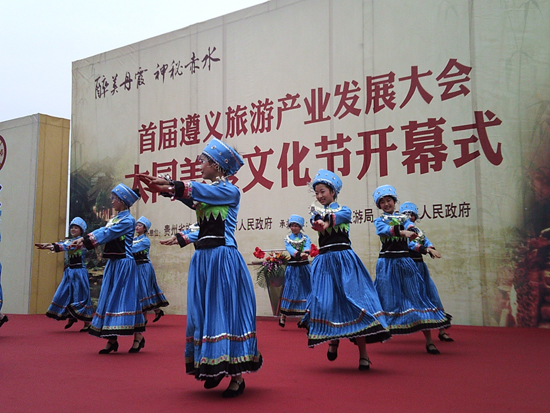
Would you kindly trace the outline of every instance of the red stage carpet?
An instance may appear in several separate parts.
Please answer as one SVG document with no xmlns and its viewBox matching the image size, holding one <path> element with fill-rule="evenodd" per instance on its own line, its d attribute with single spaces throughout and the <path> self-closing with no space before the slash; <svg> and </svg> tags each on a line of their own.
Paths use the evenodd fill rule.
<svg viewBox="0 0 550 413">
<path fill-rule="evenodd" d="M 83 323 L 76 324 L 69 330 L 63 330 L 65 324 L 37 315 L 9 315 L 10 321 L 0 328 L 0 412 L 79 412 L 102 411 L 137 412 L 358 412 L 545 412 L 550 411 L 550 330 L 454 326 L 448 331 L 456 341 L 452 343 L 435 342 L 443 354 L 436 356 L 426 354 L 422 333 L 392 338 L 388 343 L 368 345 L 372 369 L 366 372 L 358 371 L 358 351 L 348 340 L 341 342 L 337 361 L 329 362 L 326 357 L 327 345 L 307 349 L 305 331 L 297 329 L 294 322 L 288 322 L 285 330 L 279 327 L 275 318 L 258 318 L 259 345 L 265 361 L 259 373 L 245 375 L 246 387 L 244 394 L 235 399 L 222 399 L 220 395 L 228 383 L 226 378 L 217 389 L 204 390 L 201 383 L 184 374 L 184 354 L 185 316 L 166 316 L 146 330 L 146 347 L 139 354 L 127 354 L 133 340 L 129 337 L 119 338 L 119 352 L 103 355 L 96 354 L 106 341 L 78 332 Z"/>
</svg>

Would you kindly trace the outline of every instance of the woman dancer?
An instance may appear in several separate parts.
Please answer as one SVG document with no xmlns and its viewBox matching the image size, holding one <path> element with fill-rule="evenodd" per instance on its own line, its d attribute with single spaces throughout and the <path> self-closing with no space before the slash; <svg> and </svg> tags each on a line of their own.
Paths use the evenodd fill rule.
<svg viewBox="0 0 550 413">
<path fill-rule="evenodd" d="M 436 287 L 431 277 L 427 266 L 424 262 L 422 255 L 428 254 L 432 259 L 437 258 L 441 258 L 441 253 L 435 249 L 435 247 L 423 232 L 419 230 L 418 236 L 414 239 L 409 241 L 409 245 L 410 255 L 417 267 L 424 281 L 427 295 L 430 301 L 435 304 L 439 310 L 444 311 L 443 306 Z M 413 202 L 405 202 L 400 206 L 399 213 L 407 215 L 412 223 L 416 225 L 418 218 L 418 208 Z M 441 328 L 438 335 L 439 341 L 452 342 L 455 341 L 446 333 L 444 328 Z"/>
<path fill-rule="evenodd" d="M 68 319 L 65 329 L 69 328 L 78 320 L 84 321 L 84 327 L 79 331 L 88 332 L 93 315 L 93 308 L 91 299 L 88 275 L 85 263 L 85 249 L 70 249 L 69 247 L 73 240 L 83 235 L 87 228 L 86 222 L 81 217 L 75 217 L 70 223 L 69 231 L 71 238 L 63 242 L 53 243 L 38 243 L 34 245 L 39 249 L 44 249 L 58 253 L 62 251 L 67 253 L 68 259 L 68 265 L 64 270 L 62 280 L 58 287 L 45 316 L 58 320 L 64 320 Z"/>
<path fill-rule="evenodd" d="M 162 291 L 158 285 L 154 269 L 149 259 L 149 252 L 151 244 L 146 232 L 151 228 L 151 223 L 146 217 L 142 216 L 137 220 L 135 229 L 137 236 L 134 237 L 133 242 L 132 252 L 137 265 L 142 292 L 144 296 L 141 301 L 142 310 L 147 323 L 147 311 L 154 311 L 156 316 L 152 322 L 157 322 L 165 313 L 160 309 L 169 305 Z"/>
<path fill-rule="evenodd" d="M 285 246 L 287 251 L 291 257 L 287 264 L 285 271 L 285 283 L 281 299 L 281 303 L 279 325 L 285 328 L 286 316 L 304 316 L 308 296 L 311 291 L 311 267 L 308 259 L 311 246 L 311 240 L 302 230 L 304 223 L 304 218 L 298 215 L 291 215 L 288 222 L 291 233 L 285 237 Z"/>
<path fill-rule="evenodd" d="M 409 334 L 422 330 L 426 341 L 426 351 L 430 354 L 439 354 L 439 350 L 434 345 L 431 336 L 431 329 L 446 328 L 450 326 L 450 317 L 434 305 L 426 295 L 422 278 L 410 255 L 407 241 L 416 238 L 418 231 L 406 215 L 395 214 L 395 205 L 398 199 L 395 189 L 389 185 L 383 185 L 374 190 L 373 197 L 377 207 L 383 211 L 383 215 L 375 219 L 374 223 L 382 244 L 377 263 L 375 284 L 386 318 L 391 333 L 395 335 L 400 334 Z"/>
<path fill-rule="evenodd" d="M 255 296 L 250 275 L 245 262 L 238 250 L 234 235 L 240 201 L 240 190 L 225 178 L 234 175 L 244 163 L 240 155 L 232 148 L 217 139 L 212 139 L 206 146 L 200 157 L 203 178 L 213 182 L 208 184 L 191 181 L 173 181 L 169 178 L 158 178 L 140 174 L 140 179 L 153 192 L 159 192 L 179 200 L 196 211 L 200 229 L 195 245 L 196 250 L 191 260 L 188 275 L 187 342 L 185 352 L 186 372 L 204 381 L 204 387 L 208 389 L 216 387 L 226 375 L 232 377 L 229 386 L 221 395 L 226 398 L 239 396 L 246 389 L 242 373 L 258 371 L 262 364 L 262 357 L 257 349 Z"/>
<path fill-rule="evenodd" d="M 95 336 L 108 339 L 106 347 L 98 352 L 104 354 L 117 351 L 119 346 L 116 336 L 134 335 L 134 342 L 128 353 L 138 353 L 145 345 L 145 339 L 142 334 L 145 330 L 145 322 L 140 303 L 141 298 L 137 268 L 132 252 L 133 235 L 135 227 L 135 220 L 130 213 L 129 209 L 139 198 L 139 191 L 131 189 L 123 184 L 119 184 L 111 191 L 111 202 L 117 215 L 108 222 L 105 227 L 100 228 L 73 241 L 70 247 L 91 249 L 101 244 L 105 244 L 103 255 L 108 261 L 104 270 L 103 279 L 96 312 L 93 318 L 89 333 Z"/>
<path fill-rule="evenodd" d="M 313 260 L 311 281 L 312 291 L 308 299 L 306 313 L 299 325 L 308 329 L 308 345 L 312 347 L 325 342 L 329 342 L 327 357 L 331 362 L 337 358 L 337 350 L 340 338 L 354 339 L 359 351 L 359 370 L 369 370 L 371 363 L 366 350 L 366 343 L 383 342 L 390 338 L 382 308 L 371 278 L 362 262 L 352 249 L 349 234 L 351 219 L 351 209 L 340 205 L 335 201 L 342 188 L 342 181 L 336 174 L 327 170 L 319 170 L 312 183 L 316 198 L 322 207 L 312 207 L 311 218 L 312 228 L 319 233 L 319 255 Z"/>
</svg>

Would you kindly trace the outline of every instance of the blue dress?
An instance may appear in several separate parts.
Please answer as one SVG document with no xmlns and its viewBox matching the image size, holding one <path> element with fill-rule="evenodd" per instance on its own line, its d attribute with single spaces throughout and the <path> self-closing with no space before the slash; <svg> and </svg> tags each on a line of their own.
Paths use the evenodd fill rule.
<svg viewBox="0 0 550 413">
<path fill-rule="evenodd" d="M 408 243 L 411 257 L 417 266 L 419 272 L 423 278 L 425 290 L 428 298 L 439 310 L 444 311 L 443 305 L 439 296 L 437 288 L 430 275 L 428 268 L 423 259 L 422 255 L 427 254 L 427 247 L 434 247 L 428 238 L 421 231 L 421 235 Z M 449 314 L 446 315 L 451 318 Z"/>
<path fill-rule="evenodd" d="M 311 267 L 308 259 L 302 260 L 301 253 L 305 251 L 309 251 L 311 247 L 311 239 L 306 235 L 301 232 L 296 235 L 290 233 L 285 239 L 285 247 L 291 258 L 287 264 L 285 271 L 285 283 L 281 299 L 280 313 L 289 316 L 302 316 L 305 314 L 307 299 L 311 291 Z"/>
<path fill-rule="evenodd" d="M 410 255 L 407 238 L 400 236 L 400 231 L 404 229 L 417 231 L 413 224 L 406 215 L 390 214 L 385 213 L 380 217 L 374 220 L 374 224 L 382 242 L 382 246 L 377 263 L 375 286 L 379 296 L 389 328 L 392 334 L 408 334 L 418 331 L 433 329 L 446 328 L 450 326 L 450 317 L 428 298 L 423 279 Z"/>
<path fill-rule="evenodd" d="M 93 318 L 89 333 L 98 337 L 107 338 L 114 336 L 127 335 L 145 331 L 145 321 L 140 302 L 141 298 L 137 268 L 132 252 L 133 235 L 135 226 L 135 220 L 128 210 L 124 210 L 108 222 L 106 226 L 84 236 L 84 244 L 87 249 L 94 248 L 98 245 L 105 244 L 103 257 L 108 259 L 105 269 L 97 308 Z"/>
<path fill-rule="evenodd" d="M 387 341 L 392 335 L 388 332 L 383 311 L 371 278 L 365 266 L 352 249 L 349 234 L 352 210 L 335 202 L 319 211 L 311 217 L 311 223 L 320 218 L 330 224 L 327 230 L 319 233 L 319 255 L 313 259 L 311 275 L 312 291 L 308 298 L 305 315 L 299 325 L 308 329 L 308 346 L 312 347 L 321 343 L 342 338 L 364 337 L 367 343 Z"/>
<path fill-rule="evenodd" d="M 88 322 L 92 321 L 93 313 L 93 307 L 91 299 L 88 275 L 85 263 L 85 250 L 81 249 L 77 250 L 69 250 L 69 246 L 75 238 L 52 244 L 55 252 L 66 251 L 69 263 L 63 273 L 63 278 L 54 295 L 51 303 L 46 313 L 46 316 L 57 320 L 64 320 L 68 318 L 72 318 Z"/>
<path fill-rule="evenodd" d="M 133 241 L 132 252 L 137 265 L 140 287 L 140 294 L 142 297 L 140 304 L 143 311 L 149 311 L 154 309 L 168 306 L 169 304 L 165 297 L 163 292 L 158 285 L 154 269 L 149 259 L 150 241 L 148 237 L 144 234 L 134 237 Z"/>
<path fill-rule="evenodd" d="M 242 373 L 257 371 L 261 366 L 263 361 L 257 347 L 256 324 L 256 308 L 255 295 L 250 274 L 243 258 L 238 250 L 234 235 L 240 201 L 240 191 L 236 186 L 224 180 L 210 184 L 191 182 L 175 182 L 175 198 L 196 210 L 199 227 L 199 232 L 185 235 L 177 234 L 179 245 L 184 245 L 193 240 L 196 250 L 191 260 L 188 274 L 187 321 L 185 357 L 186 373 L 194 375 L 196 379 L 201 380 L 220 375 L 236 376 Z"/>
</svg>

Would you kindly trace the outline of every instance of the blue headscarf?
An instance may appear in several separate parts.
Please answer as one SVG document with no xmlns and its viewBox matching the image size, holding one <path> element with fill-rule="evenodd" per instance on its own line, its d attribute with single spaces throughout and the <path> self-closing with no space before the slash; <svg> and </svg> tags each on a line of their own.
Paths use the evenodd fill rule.
<svg viewBox="0 0 550 413">
<path fill-rule="evenodd" d="M 140 196 L 135 192 L 124 184 L 120 183 L 114 188 L 110 191 L 119 198 L 129 207 L 133 205 L 139 198 Z"/>
<path fill-rule="evenodd" d="M 147 231 L 150 229 L 151 225 L 151 223 L 146 217 L 142 216 L 137 220 L 137 223 L 140 223 L 144 225 Z"/>
<path fill-rule="evenodd" d="M 213 137 L 207 144 L 202 153 L 204 155 L 210 160 L 217 164 L 227 177 L 233 175 L 244 165 L 244 160 L 236 150 L 217 139 Z"/>
<path fill-rule="evenodd" d="M 342 188 L 342 181 L 334 172 L 323 169 L 320 169 L 317 173 L 311 185 L 314 190 L 315 186 L 320 183 L 324 184 L 330 187 L 335 191 L 335 195 L 338 195 Z"/>
</svg>

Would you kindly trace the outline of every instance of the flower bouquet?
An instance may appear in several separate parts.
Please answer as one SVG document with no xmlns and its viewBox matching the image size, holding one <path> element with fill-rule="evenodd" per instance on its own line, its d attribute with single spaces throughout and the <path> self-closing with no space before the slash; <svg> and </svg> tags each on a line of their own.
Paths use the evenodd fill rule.
<svg viewBox="0 0 550 413">
<path fill-rule="evenodd" d="M 282 293 L 284 286 L 284 276 L 286 265 L 290 258 L 281 250 L 273 250 L 266 252 L 256 247 L 253 255 L 262 261 L 252 262 L 251 265 L 258 265 L 256 282 L 260 287 L 267 289 L 273 315 L 276 316 L 280 315 L 280 305 Z"/>
<path fill-rule="evenodd" d="M 269 284 L 274 284 L 281 285 L 284 280 L 284 276 L 286 265 L 290 258 L 283 252 L 270 252 L 267 254 L 258 247 L 257 246 L 253 254 L 255 257 L 262 260 L 258 266 L 256 281 L 259 286 L 263 288 L 267 288 Z"/>
</svg>

